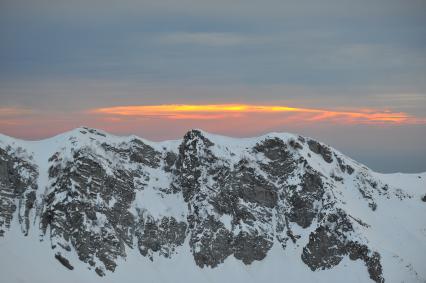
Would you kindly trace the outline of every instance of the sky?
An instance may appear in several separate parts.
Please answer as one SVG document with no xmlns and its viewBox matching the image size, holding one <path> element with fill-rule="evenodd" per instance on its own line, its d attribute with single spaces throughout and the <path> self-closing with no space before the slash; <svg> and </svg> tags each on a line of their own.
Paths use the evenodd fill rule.
<svg viewBox="0 0 426 283">
<path fill-rule="evenodd" d="M 292 1 L 282 0 L 209 1 L 197 0 L 73 0 L 0 0 L 0 133 L 15 137 L 34 140 L 49 137 L 82 125 L 102 129 L 118 135 L 134 134 L 153 140 L 176 139 L 192 128 L 200 128 L 210 132 L 238 137 L 256 136 L 270 132 L 292 132 L 315 138 L 328 144 L 379 172 L 426 172 L 426 2 L 422 0 L 357 0 Z"/>
</svg>

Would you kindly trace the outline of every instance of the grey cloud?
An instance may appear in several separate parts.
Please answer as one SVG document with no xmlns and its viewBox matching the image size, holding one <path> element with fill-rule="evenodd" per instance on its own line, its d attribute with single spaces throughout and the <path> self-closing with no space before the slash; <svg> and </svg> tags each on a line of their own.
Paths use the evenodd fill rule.
<svg viewBox="0 0 426 283">
<path fill-rule="evenodd" d="M 3 108 L 13 107 L 35 109 L 48 113 L 69 113 L 94 107 L 135 104 L 229 102 L 264 103 L 323 108 L 350 107 L 365 107 L 388 108 L 421 116 L 426 112 L 426 2 L 422 0 L 359 0 L 292 1 L 274 0 L 218 0 L 214 1 L 196 0 L 2 0 L 0 6 L 0 103 Z M 302 131 L 309 136 L 318 133 L 320 139 L 338 145 L 355 157 L 365 158 L 367 149 L 376 146 L 374 139 L 385 142 L 393 135 L 411 135 L 418 138 L 415 131 L 424 132 L 424 128 L 417 128 L 406 131 L 402 128 L 391 131 L 392 135 L 372 129 L 348 134 L 346 129 L 336 129 L 327 136 L 327 129 L 318 129 L 314 127 L 303 129 L 269 129 Z M 385 156 L 397 149 L 409 157 L 416 155 L 408 148 L 402 148 L 396 143 L 389 149 L 376 152 Z M 369 140 L 361 147 L 357 147 L 349 139 Z M 417 142 L 413 147 L 418 152 L 426 152 Z M 386 167 L 390 161 L 382 158 L 381 164 Z M 339 140 L 340 135 L 347 136 L 349 140 Z M 420 161 L 415 168 L 425 168 Z"/>
<path fill-rule="evenodd" d="M 245 36 L 240 34 L 230 33 L 206 32 L 177 32 L 175 33 L 169 33 L 159 36 L 158 39 L 159 43 L 172 44 L 187 44 L 204 45 L 217 47 L 222 46 L 231 46 L 243 44 L 255 44 L 266 40 L 260 37 L 255 37 Z"/>
</svg>

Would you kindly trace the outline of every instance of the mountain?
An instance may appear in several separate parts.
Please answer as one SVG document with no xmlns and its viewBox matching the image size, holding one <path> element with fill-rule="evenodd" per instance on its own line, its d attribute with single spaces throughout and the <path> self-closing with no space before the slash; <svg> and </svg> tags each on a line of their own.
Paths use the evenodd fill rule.
<svg viewBox="0 0 426 283">
<path fill-rule="evenodd" d="M 312 139 L 292 134 L 272 133 L 260 137 L 237 139 L 210 134 L 199 130 L 191 130 L 180 140 L 155 143 L 135 136 L 119 137 L 97 130 L 84 127 L 41 141 L 24 141 L 0 135 L 0 282 L 292 282 L 426 282 L 426 174 L 379 174 L 354 161 L 331 147 Z"/>
</svg>

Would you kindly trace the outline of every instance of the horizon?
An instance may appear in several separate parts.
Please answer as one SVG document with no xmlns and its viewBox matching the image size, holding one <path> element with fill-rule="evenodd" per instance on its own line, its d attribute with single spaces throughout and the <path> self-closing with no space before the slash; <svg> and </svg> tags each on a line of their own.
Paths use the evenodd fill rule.
<svg viewBox="0 0 426 283">
<path fill-rule="evenodd" d="M 178 141 L 182 140 L 185 134 L 193 130 L 199 130 L 211 135 L 213 135 L 236 139 L 241 138 L 243 139 L 248 138 L 248 139 L 266 136 L 270 134 L 283 134 L 298 135 L 316 140 L 322 143 L 326 144 L 339 151 L 343 154 L 366 166 L 376 172 L 383 173 L 402 173 L 417 174 L 426 173 L 426 171 L 412 172 L 403 172 L 399 171 L 387 172 L 380 171 L 373 168 L 367 164 L 347 154 L 343 151 L 336 147 L 314 137 L 305 135 L 301 135 L 297 133 L 291 132 L 276 132 L 278 131 L 265 132 L 260 135 L 238 135 L 236 136 L 207 131 L 203 129 L 199 128 L 195 128 L 187 129 L 182 135 L 175 138 L 165 139 L 150 139 L 144 136 L 131 133 L 122 133 L 122 134 L 110 132 L 106 130 L 98 128 L 89 127 L 84 125 L 79 126 L 71 129 L 55 134 L 40 138 L 34 139 L 28 139 L 6 135 L 6 136 L 13 139 L 20 140 L 26 142 L 41 142 L 47 140 L 52 139 L 58 136 L 82 129 L 92 129 L 103 132 L 109 135 L 112 135 L 118 137 L 122 137 L 135 136 L 149 142 L 157 142 Z"/>
<path fill-rule="evenodd" d="M 179 138 L 190 129 L 195 128 L 222 135 L 236 137 L 253 137 L 272 132 L 287 132 L 312 137 L 333 147 L 376 171 L 414 173 L 426 171 L 426 36 L 426 3 L 421 0 L 399 1 L 395 0 L 363 1 L 356 2 L 329 0 L 319 3 L 307 0 L 296 2 L 271 0 L 242 2 L 237 0 L 208 2 L 189 0 L 168 1 L 124 0 L 119 2 L 92 0 L 85 1 L 5 0 L 0 6 L 0 133 L 17 138 L 34 140 L 50 137 L 84 125 L 119 135 L 133 134 L 155 141 Z"/>
</svg>

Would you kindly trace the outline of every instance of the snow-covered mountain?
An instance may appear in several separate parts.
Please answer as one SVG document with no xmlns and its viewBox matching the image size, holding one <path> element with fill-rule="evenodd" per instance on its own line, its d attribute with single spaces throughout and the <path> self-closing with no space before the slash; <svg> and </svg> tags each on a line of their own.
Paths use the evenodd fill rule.
<svg viewBox="0 0 426 283">
<path fill-rule="evenodd" d="M 354 161 L 335 150 L 312 139 L 290 134 L 272 133 L 256 138 L 238 139 L 214 135 L 198 130 L 191 130 L 180 140 L 155 143 L 135 136 L 117 137 L 98 130 L 83 127 L 43 141 L 21 141 L 0 134 L 0 282 L 287 282 L 426 282 L 426 174 L 379 174 Z"/>
</svg>

